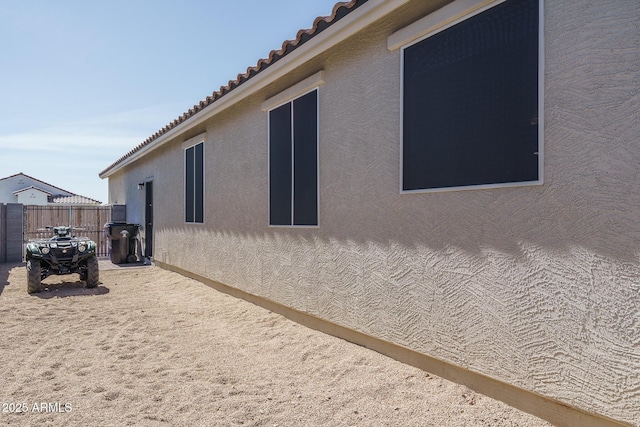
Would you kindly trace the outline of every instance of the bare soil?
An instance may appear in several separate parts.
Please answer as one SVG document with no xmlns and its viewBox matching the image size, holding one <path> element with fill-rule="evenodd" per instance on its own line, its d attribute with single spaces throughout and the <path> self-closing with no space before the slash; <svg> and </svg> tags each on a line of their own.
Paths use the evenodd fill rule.
<svg viewBox="0 0 640 427">
<path fill-rule="evenodd" d="M 23 264 L 0 264 L 0 425 L 41 425 L 239 426 L 550 426 L 544 421 L 475 392 L 362 347 L 304 327 L 270 311 L 216 291 L 199 282 L 153 266 L 121 268 L 101 260 L 100 285 L 92 290 L 84 288 L 77 275 L 48 277 L 44 282 L 49 289 L 33 296 L 26 292 L 26 270 Z"/>
</svg>

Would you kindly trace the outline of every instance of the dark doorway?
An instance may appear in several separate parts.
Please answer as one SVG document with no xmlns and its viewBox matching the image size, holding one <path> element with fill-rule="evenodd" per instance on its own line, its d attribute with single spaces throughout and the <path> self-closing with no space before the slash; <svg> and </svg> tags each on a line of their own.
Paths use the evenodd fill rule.
<svg viewBox="0 0 640 427">
<path fill-rule="evenodd" d="M 144 256 L 151 258 L 153 255 L 153 185 L 152 181 L 145 182 L 145 193 L 146 191 L 145 200 L 145 245 Z"/>
</svg>

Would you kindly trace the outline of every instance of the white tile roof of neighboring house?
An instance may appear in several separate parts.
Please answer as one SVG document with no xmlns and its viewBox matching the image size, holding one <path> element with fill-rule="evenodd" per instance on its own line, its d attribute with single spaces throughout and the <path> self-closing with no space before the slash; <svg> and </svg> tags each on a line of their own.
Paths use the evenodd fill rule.
<svg viewBox="0 0 640 427">
<path fill-rule="evenodd" d="M 72 204 L 74 205 L 79 204 L 83 204 L 100 205 L 101 202 L 84 196 L 76 195 L 71 196 L 52 196 L 50 202 L 54 204 L 62 204 L 67 205 Z"/>
</svg>

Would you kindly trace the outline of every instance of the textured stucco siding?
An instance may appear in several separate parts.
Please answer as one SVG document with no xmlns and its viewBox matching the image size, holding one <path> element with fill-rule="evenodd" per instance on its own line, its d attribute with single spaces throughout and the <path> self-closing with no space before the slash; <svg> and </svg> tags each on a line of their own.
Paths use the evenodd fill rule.
<svg viewBox="0 0 640 427">
<path fill-rule="evenodd" d="M 144 191 L 137 191 L 137 182 L 154 178 L 154 257 L 160 261 L 523 388 L 588 411 L 640 426 L 640 149 L 639 90 L 640 2 L 624 0 L 546 2 L 545 11 L 544 185 L 421 194 L 399 194 L 400 53 L 387 50 L 387 36 L 429 12 L 428 2 L 417 1 L 317 58 L 295 72 L 110 177 L 110 203 L 126 203 L 129 222 L 144 222 Z M 309 229 L 268 227 L 267 114 L 260 110 L 261 102 L 323 68 L 326 82 L 319 89 L 320 227 Z M 183 223 L 183 140 L 205 131 L 205 224 Z"/>
</svg>

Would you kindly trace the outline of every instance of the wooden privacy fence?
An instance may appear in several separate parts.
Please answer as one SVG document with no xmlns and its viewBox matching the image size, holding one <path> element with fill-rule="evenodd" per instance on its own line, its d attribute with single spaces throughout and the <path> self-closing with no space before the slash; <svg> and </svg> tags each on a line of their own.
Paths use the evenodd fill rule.
<svg viewBox="0 0 640 427">
<path fill-rule="evenodd" d="M 24 206 L 24 223 L 23 234 L 25 244 L 29 239 L 48 238 L 52 236 L 52 231 L 44 229 L 48 226 L 70 226 L 79 228 L 74 231 L 74 235 L 87 237 L 97 243 L 97 256 L 109 256 L 108 241 L 104 231 L 104 224 L 111 221 L 111 206 Z"/>
</svg>

